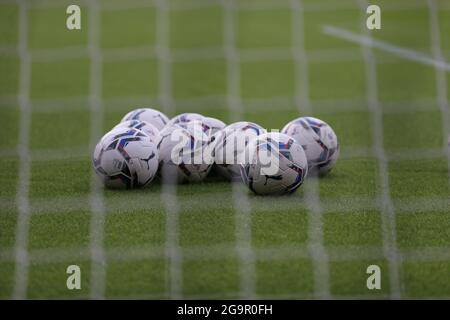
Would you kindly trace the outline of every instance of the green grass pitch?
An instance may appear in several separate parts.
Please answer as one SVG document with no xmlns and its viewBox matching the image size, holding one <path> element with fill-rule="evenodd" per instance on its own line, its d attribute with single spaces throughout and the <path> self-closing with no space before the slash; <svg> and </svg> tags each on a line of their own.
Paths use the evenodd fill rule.
<svg viewBox="0 0 450 320">
<path fill-rule="evenodd" d="M 368 63 L 361 46 L 323 33 L 323 24 L 361 33 L 366 14 L 359 0 L 310 0 L 174 1 L 98 1 L 98 13 L 89 1 L 70 1 L 82 9 L 82 30 L 69 32 L 65 26 L 67 1 L 29 1 L 24 15 L 18 2 L 0 0 L 0 298 L 232 298 L 450 298 L 450 210 L 449 169 L 446 147 L 448 121 L 441 92 L 450 92 L 449 72 L 439 79 L 436 68 L 373 49 L 376 83 L 369 83 Z M 269 129 L 280 128 L 299 115 L 313 115 L 326 121 L 335 129 L 341 145 L 341 157 L 331 174 L 321 179 L 308 179 L 294 196 L 257 198 L 244 188 L 211 179 L 200 184 L 179 185 L 173 196 L 157 181 L 148 190 L 99 192 L 103 205 L 100 214 L 95 210 L 90 158 L 93 140 L 114 126 L 132 107 L 157 106 L 171 117 L 182 112 L 198 112 L 230 123 L 238 118 L 253 121 Z M 374 38 L 433 57 L 430 10 L 425 0 L 373 1 L 382 7 L 382 29 L 369 32 Z M 436 0 L 440 48 L 444 59 L 450 60 L 450 6 Z M 25 234 L 26 264 L 17 256 L 20 203 L 23 189 L 28 203 Z M 82 268 L 82 290 L 66 289 L 66 268 L 73 263 Z M 381 268 L 381 290 L 368 290 L 366 268 L 374 263 Z M 21 43 L 30 55 L 29 83 L 24 82 L 23 61 L 17 49 Z M 26 140 L 29 156 L 29 174 L 23 175 L 24 158 L 18 145 Z M 89 99 L 94 92 L 101 96 L 101 108 L 94 112 Z M 29 98 L 29 122 L 21 109 L 20 94 Z M 100 62 L 90 56 L 88 48 L 93 44 L 98 47 Z M 103 264 L 93 260 L 93 249 L 102 251 Z M 369 95 L 375 86 L 377 110 L 371 105 Z M 239 98 L 239 110 L 230 109 L 230 98 Z M 241 59 L 233 60 L 226 54 L 233 47 Z M 171 58 L 157 54 L 165 46 Z M 98 15 L 93 23 L 90 14 Z"/>
</svg>

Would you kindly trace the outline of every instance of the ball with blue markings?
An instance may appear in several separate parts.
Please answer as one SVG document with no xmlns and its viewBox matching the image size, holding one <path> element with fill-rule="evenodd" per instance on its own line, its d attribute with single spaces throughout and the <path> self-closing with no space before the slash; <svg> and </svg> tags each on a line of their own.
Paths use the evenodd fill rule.
<svg viewBox="0 0 450 320">
<path fill-rule="evenodd" d="M 304 182 L 308 172 L 308 165 L 305 153 L 302 147 L 293 138 L 281 133 L 275 132 L 270 132 L 259 136 L 252 140 L 247 147 L 247 151 L 250 156 L 248 163 L 241 165 L 241 177 L 250 190 L 259 195 L 276 195 L 289 194 L 295 192 Z"/>
<path fill-rule="evenodd" d="M 309 169 L 319 173 L 321 175 L 327 174 L 335 165 L 339 156 L 340 150 L 337 136 L 331 127 L 325 122 L 319 119 L 312 117 L 301 117 L 292 121 L 285 125 L 281 132 L 288 135 L 293 138 L 303 147 L 308 161 Z"/>
</svg>

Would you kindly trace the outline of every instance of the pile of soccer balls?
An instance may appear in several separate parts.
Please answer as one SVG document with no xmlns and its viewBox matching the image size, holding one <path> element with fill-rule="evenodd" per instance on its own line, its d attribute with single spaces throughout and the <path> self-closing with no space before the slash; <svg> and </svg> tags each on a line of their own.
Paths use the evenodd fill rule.
<svg viewBox="0 0 450 320">
<path fill-rule="evenodd" d="M 227 126 L 222 121 L 195 113 L 183 113 L 171 119 L 158 110 L 147 108 L 140 108 L 127 113 L 119 124 L 103 136 L 96 146 L 93 157 L 94 170 L 107 188 L 135 188 L 148 186 L 158 174 L 164 182 L 171 183 L 198 182 L 204 180 L 211 170 L 229 180 L 242 180 L 255 194 L 285 194 L 294 192 L 304 181 L 308 172 L 323 175 L 330 171 L 335 164 L 339 155 L 339 147 L 336 135 L 330 126 L 318 119 L 310 117 L 302 117 L 294 120 L 285 125 L 281 132 L 269 132 L 255 123 L 243 121 L 233 123 Z"/>
</svg>

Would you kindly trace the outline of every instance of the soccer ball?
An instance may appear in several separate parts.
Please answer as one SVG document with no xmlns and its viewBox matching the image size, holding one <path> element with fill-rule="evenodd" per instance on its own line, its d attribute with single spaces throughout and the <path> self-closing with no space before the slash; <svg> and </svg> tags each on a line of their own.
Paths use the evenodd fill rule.
<svg viewBox="0 0 450 320">
<path fill-rule="evenodd" d="M 280 131 L 292 137 L 303 147 L 308 161 L 309 169 L 317 170 L 320 175 L 328 173 L 334 166 L 339 156 L 339 146 L 337 137 L 332 128 L 325 122 L 319 119 L 311 117 L 301 117 L 290 122 Z"/>
<path fill-rule="evenodd" d="M 158 130 L 162 130 L 162 129 L 169 121 L 168 117 L 164 114 L 156 109 L 148 108 L 140 108 L 132 111 L 128 113 L 122 118 L 121 123 L 130 120 L 138 120 L 145 121 L 155 126 Z"/>
<path fill-rule="evenodd" d="M 217 119 L 206 117 L 202 118 L 204 119 L 198 120 L 193 120 L 186 122 L 179 122 L 173 125 L 176 125 L 182 127 L 189 130 L 189 129 L 197 127 L 195 128 L 198 130 L 202 130 L 204 133 L 209 139 L 215 134 L 221 130 L 225 127 L 225 124 L 221 121 Z"/>
<path fill-rule="evenodd" d="M 111 131 L 101 138 L 94 151 L 93 158 L 93 162 L 94 170 L 106 187 L 123 189 L 126 188 L 134 188 L 147 186 L 153 179 L 158 169 L 158 162 L 159 158 L 156 144 L 143 132 L 134 128 L 121 127 Z"/>
<path fill-rule="evenodd" d="M 304 181 L 308 171 L 308 166 L 306 156 L 302 147 L 291 137 L 281 133 L 272 132 L 260 135 L 251 141 L 247 147 L 250 157 L 249 162 L 245 164 L 241 165 L 241 177 L 245 184 L 255 193 L 259 195 L 279 195 L 293 193 Z"/>
<path fill-rule="evenodd" d="M 112 129 L 115 129 L 123 127 L 130 128 L 134 128 L 142 131 L 149 136 L 152 141 L 155 143 L 159 135 L 159 130 L 153 125 L 146 121 L 136 120 L 126 120 L 128 121 L 121 122 Z"/>
<path fill-rule="evenodd" d="M 218 173 L 227 179 L 236 180 L 240 180 L 240 164 L 245 162 L 246 155 L 245 151 L 246 147 L 251 140 L 263 133 L 267 131 L 256 123 L 242 121 L 231 124 L 215 134 L 212 138 L 211 147 Z"/>
<path fill-rule="evenodd" d="M 207 132 L 208 136 L 212 137 L 215 134 L 226 127 L 226 124 L 222 121 L 218 119 L 210 117 L 204 117 L 204 118 L 202 121 L 207 128 L 209 128 Z"/>
<path fill-rule="evenodd" d="M 205 134 L 208 140 L 204 145 L 203 154 L 204 158 L 208 158 L 212 162 L 212 166 L 211 170 L 217 171 L 216 164 L 215 166 L 213 157 L 214 152 L 215 140 L 216 139 L 215 135 L 222 130 L 226 126 L 225 123 L 220 120 L 213 118 L 209 117 L 205 117 L 201 120 L 194 120 L 187 122 L 181 122 L 177 124 L 177 125 L 189 130 L 190 129 L 196 126 L 202 130 Z"/>
<path fill-rule="evenodd" d="M 205 117 L 200 114 L 196 113 L 184 113 L 180 114 L 171 119 L 167 124 L 167 126 L 172 126 L 176 124 L 180 124 L 189 122 L 195 120 L 203 120 Z"/>
<path fill-rule="evenodd" d="M 198 182 L 203 180 L 210 171 L 213 161 L 212 157 L 205 157 L 204 151 L 209 139 L 201 128 L 195 127 L 184 128 L 178 125 L 167 126 L 160 132 L 160 136 L 158 144 L 158 149 L 160 156 L 160 167 L 163 178 L 168 182 Z"/>
</svg>

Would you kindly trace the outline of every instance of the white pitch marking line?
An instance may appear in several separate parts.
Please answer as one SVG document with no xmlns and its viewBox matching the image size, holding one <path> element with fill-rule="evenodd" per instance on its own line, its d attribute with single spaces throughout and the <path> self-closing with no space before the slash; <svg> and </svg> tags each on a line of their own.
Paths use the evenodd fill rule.
<svg viewBox="0 0 450 320">
<path fill-rule="evenodd" d="M 320 201 L 318 179 L 315 177 L 311 177 L 304 183 L 305 199 L 307 204 L 309 225 L 308 230 L 308 245 L 314 268 L 314 292 L 316 297 L 322 299 L 329 299 L 331 296 L 329 285 L 330 280 L 329 261 L 327 252 L 323 244 L 323 232 L 322 211 Z M 304 29 L 303 6 L 301 0 L 291 0 L 291 6 L 293 15 L 292 20 L 292 25 L 294 58 L 296 65 L 296 104 L 300 114 L 312 114 L 312 109 L 309 94 L 308 59 L 305 51 L 304 42 Z"/>
<path fill-rule="evenodd" d="M 389 276 L 391 295 L 392 298 L 397 299 L 401 298 L 399 267 L 400 258 L 398 252 L 396 231 L 395 210 L 390 195 L 388 168 L 388 160 L 386 156 L 383 144 L 384 139 L 383 128 L 383 116 L 380 104 L 378 98 L 378 88 L 375 58 L 370 46 L 364 45 L 361 48 L 365 62 L 368 100 L 369 106 L 373 113 L 372 119 L 373 123 L 374 149 L 376 155 L 378 159 L 378 165 L 381 193 L 382 230 L 383 244 L 383 250 L 388 261 Z M 366 34 L 363 38 L 369 43 L 376 43 L 376 41 L 372 42 L 370 36 L 369 31 L 365 28 L 364 19 L 361 19 L 361 28 Z M 366 8 L 368 3 L 364 0 L 360 0 L 360 4 L 361 8 Z"/>
<path fill-rule="evenodd" d="M 251 230 L 251 206 L 248 200 L 247 191 L 243 185 L 238 182 L 232 182 L 232 194 L 235 212 L 235 231 L 237 251 L 240 259 L 240 290 L 241 298 L 250 298 L 255 297 L 255 259 L 251 241 L 252 237 Z M 227 80 L 228 92 L 227 96 L 228 106 L 233 121 L 237 121 L 242 118 L 243 106 L 240 97 L 240 77 L 239 56 L 235 47 L 234 18 L 233 19 L 235 6 L 234 0 L 223 0 L 224 12 L 224 42 L 227 64 Z"/>
<path fill-rule="evenodd" d="M 403 58 L 409 60 L 432 66 L 446 71 L 450 71 L 450 64 L 442 59 L 437 59 L 417 51 L 397 46 L 387 42 L 371 38 L 370 36 L 358 34 L 342 28 L 328 25 L 323 25 L 323 32 L 328 35 L 362 45 L 363 46 L 371 48 L 375 48 L 398 56 Z"/>
<path fill-rule="evenodd" d="M 20 118 L 20 123 L 18 147 L 18 152 L 20 160 L 16 199 L 18 212 L 16 233 L 15 254 L 16 265 L 15 274 L 15 282 L 13 294 L 13 299 L 25 299 L 27 292 L 29 259 L 27 251 L 30 220 L 29 188 L 31 172 L 31 166 L 29 154 L 29 138 L 30 132 L 31 114 L 29 98 L 31 71 L 31 59 L 28 50 L 28 6 L 26 1 L 18 1 L 19 7 L 19 37 L 18 50 L 20 58 L 20 74 L 19 93 L 18 100 L 21 113 Z"/>
<path fill-rule="evenodd" d="M 447 156 L 449 180 L 449 188 L 450 186 L 450 145 L 448 145 L 450 129 L 449 126 L 449 117 L 450 109 L 448 101 L 447 82 L 445 71 L 437 67 L 436 68 L 436 79 L 437 89 L 436 87 L 437 100 L 441 113 L 442 123 L 443 147 L 447 152 Z M 443 59 L 440 40 L 440 31 L 438 14 L 438 10 L 436 6 L 436 2 L 433 0 L 428 0 L 427 2 L 429 10 L 430 30 L 430 34 L 433 57 L 437 60 L 442 62 Z"/>
<path fill-rule="evenodd" d="M 162 199 L 164 206 L 166 217 L 166 224 L 165 228 L 166 236 L 166 241 L 165 248 L 166 254 L 169 259 L 169 276 L 167 279 L 167 285 L 170 299 L 182 299 L 182 287 L 183 277 L 182 266 L 183 256 L 179 244 L 179 208 L 177 196 L 177 185 L 172 181 L 165 180 L 162 185 Z M 157 48 L 156 50 L 159 61 L 159 67 L 158 74 L 160 85 L 159 99 L 166 114 L 174 114 L 173 103 L 171 94 L 172 90 L 171 69 L 171 53 L 169 49 L 169 8 L 166 0 L 157 0 L 155 4 L 157 9 Z M 169 174 L 162 172 L 163 180 Z"/>
<path fill-rule="evenodd" d="M 90 198 L 91 215 L 90 228 L 90 250 L 92 262 L 91 271 L 90 299 L 103 299 L 105 294 L 106 266 L 106 261 L 103 247 L 103 243 L 105 216 L 105 207 L 102 192 L 102 187 L 97 178 L 94 172 L 91 173 Z M 92 151 L 101 135 L 103 120 L 103 108 L 101 98 L 101 89 L 102 85 L 101 70 L 102 65 L 100 51 L 98 47 L 99 39 L 99 14 L 100 8 L 97 0 L 92 0 L 88 2 L 89 8 L 88 49 L 91 62 L 90 71 L 90 85 L 89 102 L 91 115 L 90 140 L 90 146 Z"/>
</svg>

